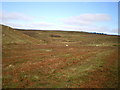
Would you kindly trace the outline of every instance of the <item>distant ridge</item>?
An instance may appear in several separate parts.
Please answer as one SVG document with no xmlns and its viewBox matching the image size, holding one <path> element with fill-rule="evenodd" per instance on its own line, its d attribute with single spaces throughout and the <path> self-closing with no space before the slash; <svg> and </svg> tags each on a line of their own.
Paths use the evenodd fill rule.
<svg viewBox="0 0 120 90">
<path fill-rule="evenodd" d="M 36 29 L 24 29 L 12 28 L 12 27 L 0 24 L 0 26 L 8 27 L 18 31 L 50 31 L 55 32 L 53 31 L 64 32 L 69 32 L 72 33 L 70 32 L 74 33 L 72 32 L 76 33 L 74 32 L 79 33 L 94 34 L 105 35 L 106 35 L 119 36 L 120 36 L 120 35 L 109 34 L 105 33 L 92 32 L 81 31 L 77 31 L 65 30 L 48 30 Z"/>
<path fill-rule="evenodd" d="M 75 33 L 80 33 L 93 34 L 105 35 L 109 35 L 110 34 L 103 33 L 91 32 L 79 31 L 75 31 L 63 30 L 45 30 L 33 29 L 18 29 L 14 28 L 15 30 L 22 31 L 50 31 L 55 32 L 53 31 L 57 32 L 55 31 L 62 32 L 75 32 L 73 33 L 77 32 Z"/>
<path fill-rule="evenodd" d="M 66 32 L 73 32 L 80 33 L 93 34 L 106 35 L 107 35 L 120 36 L 118 35 L 110 34 L 104 33 L 92 32 L 81 31 L 77 31 L 65 30 L 48 30 L 36 29 L 21 29 L 15 28 L 13 29 L 20 31 L 18 30 L 25 31 L 23 30 L 30 31 L 53 31 Z"/>
<path fill-rule="evenodd" d="M 12 44 L 16 45 L 17 43 L 17 45 L 24 44 L 35 44 L 37 45 L 42 44 L 46 45 L 50 44 L 54 45 L 55 44 L 60 45 L 64 45 L 68 44 L 73 45 L 79 44 L 77 45 L 84 45 L 82 46 L 86 45 L 91 46 L 91 45 L 95 46 L 93 45 L 106 46 L 110 46 L 114 45 L 114 42 L 118 43 L 118 36 L 116 35 L 107 35 L 103 33 L 98 33 L 94 32 L 92 33 L 86 32 L 80 31 L 82 32 L 76 31 L 67 31 L 59 30 L 61 31 L 55 30 L 36 30 L 20 29 L 15 29 L 14 27 L 14 29 L 8 26 L 2 25 L 2 43 L 5 44 Z"/>
</svg>

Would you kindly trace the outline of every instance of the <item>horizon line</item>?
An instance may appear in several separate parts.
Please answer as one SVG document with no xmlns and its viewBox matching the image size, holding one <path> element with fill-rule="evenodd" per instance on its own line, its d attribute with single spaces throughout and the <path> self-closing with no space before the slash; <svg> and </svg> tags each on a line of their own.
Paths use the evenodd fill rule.
<svg viewBox="0 0 120 90">
<path fill-rule="evenodd" d="M 88 31 L 90 32 L 85 31 L 81 30 L 83 31 L 73 30 L 64 30 L 60 29 L 62 30 L 58 29 L 60 30 L 54 29 L 49 30 L 43 29 L 30 29 L 18 28 L 14 28 L 14 27 L 2 24 L 0 24 L 1 26 L 5 26 L 9 27 L 13 29 L 20 30 L 28 30 L 33 31 L 31 30 L 38 31 L 64 31 L 68 32 L 66 31 L 73 32 L 79 32 L 93 34 L 106 35 L 113 35 L 120 36 L 120 34 L 119 33 L 115 34 L 106 33 L 98 32 L 92 32 Z"/>
</svg>

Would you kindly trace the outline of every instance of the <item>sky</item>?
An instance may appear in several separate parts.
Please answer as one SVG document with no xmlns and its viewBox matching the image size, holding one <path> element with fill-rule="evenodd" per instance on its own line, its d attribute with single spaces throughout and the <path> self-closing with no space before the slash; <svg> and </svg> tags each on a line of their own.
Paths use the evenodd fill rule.
<svg viewBox="0 0 120 90">
<path fill-rule="evenodd" d="M 2 18 L 2 20 L 0 23 L 6 25 L 10 26 L 14 28 L 25 29 L 30 29 L 49 30 L 57 30 L 76 31 L 95 32 L 99 33 L 114 34 L 118 34 L 118 3 L 116 2 L 2 2 L 2 13 L 0 14 L 0 18 Z"/>
</svg>

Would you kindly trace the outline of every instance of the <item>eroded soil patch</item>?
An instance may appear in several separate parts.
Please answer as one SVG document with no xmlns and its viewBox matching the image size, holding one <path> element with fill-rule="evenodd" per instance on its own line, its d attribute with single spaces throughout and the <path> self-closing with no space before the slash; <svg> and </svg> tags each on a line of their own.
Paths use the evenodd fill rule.
<svg viewBox="0 0 120 90">
<path fill-rule="evenodd" d="M 3 53 L 4 51 L 3 58 L 3 87 L 10 87 L 17 88 L 21 87 L 26 88 L 54 88 L 91 88 L 112 87 L 116 87 L 117 83 L 117 77 L 115 77 L 117 72 L 116 65 L 117 62 L 116 47 L 107 47 L 87 46 L 68 46 L 68 47 L 60 45 L 29 45 L 21 46 L 23 45 L 18 45 L 15 47 L 8 48 L 10 47 L 3 48 Z M 110 84 L 112 83 L 107 82 L 108 80 L 115 83 Z"/>
</svg>

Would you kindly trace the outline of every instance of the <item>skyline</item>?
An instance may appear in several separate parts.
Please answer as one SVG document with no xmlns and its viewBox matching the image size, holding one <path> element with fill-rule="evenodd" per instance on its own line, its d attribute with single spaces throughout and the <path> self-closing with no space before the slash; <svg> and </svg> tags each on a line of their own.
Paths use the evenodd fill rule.
<svg viewBox="0 0 120 90">
<path fill-rule="evenodd" d="M 0 23 L 13 27 L 13 28 L 26 29 L 30 29 L 49 30 L 57 30 L 76 31 L 95 32 L 99 33 L 114 34 L 118 34 L 118 3 L 116 2 L 3 2 L 2 5 L 2 14 L 0 14 L 0 17 L 2 17 L 2 22 Z"/>
</svg>

